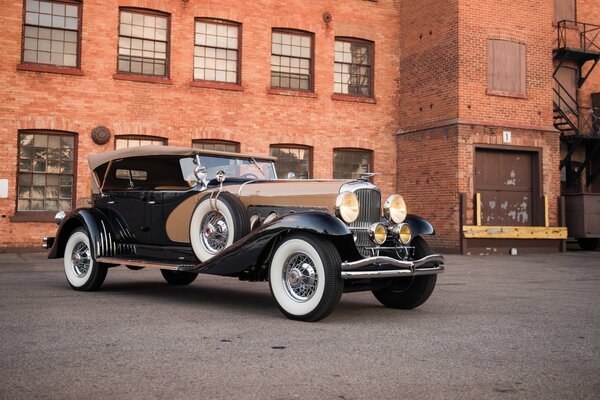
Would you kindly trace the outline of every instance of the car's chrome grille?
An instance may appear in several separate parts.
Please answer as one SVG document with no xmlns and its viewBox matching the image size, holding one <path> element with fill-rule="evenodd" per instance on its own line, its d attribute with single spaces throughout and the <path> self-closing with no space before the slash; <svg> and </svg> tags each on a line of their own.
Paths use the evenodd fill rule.
<svg viewBox="0 0 600 400">
<path fill-rule="evenodd" d="M 379 191 L 371 189 L 359 189 L 353 192 L 357 197 L 359 201 L 360 207 L 359 215 L 356 221 L 348 225 L 355 235 L 356 239 L 355 243 L 360 253 L 366 257 L 372 255 L 370 250 L 366 247 L 372 247 L 374 244 L 369 238 L 368 228 L 374 223 L 380 221 L 381 215 L 381 195 Z"/>
<path fill-rule="evenodd" d="M 370 189 L 359 189 L 354 192 L 358 199 L 359 200 L 360 208 L 359 216 L 356 222 L 367 222 L 371 224 L 379 221 L 381 216 L 380 214 L 381 210 L 381 195 L 379 191 Z"/>
</svg>

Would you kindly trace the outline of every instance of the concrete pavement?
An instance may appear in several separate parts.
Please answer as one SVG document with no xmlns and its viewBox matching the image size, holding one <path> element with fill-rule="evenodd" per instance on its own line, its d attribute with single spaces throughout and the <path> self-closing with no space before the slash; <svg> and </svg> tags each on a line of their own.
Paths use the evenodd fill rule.
<svg viewBox="0 0 600 400">
<path fill-rule="evenodd" d="M 131 271 L 123 267 L 109 270 L 106 282 L 99 292 L 83 293 L 70 290 L 62 272 L 62 260 L 46 260 L 43 254 L 0 254 L 0 399 L 162 398 L 179 399 L 463 399 L 575 399 L 597 398 L 600 392 L 600 252 L 577 252 L 549 255 L 497 256 L 447 256 L 447 272 L 439 277 L 438 285 L 429 301 L 416 310 L 402 311 L 383 308 L 370 293 L 346 294 L 332 315 L 319 323 L 294 322 L 284 318 L 271 299 L 267 283 L 250 283 L 228 278 L 201 275 L 192 285 L 183 288 L 166 286 L 158 270 Z"/>
</svg>

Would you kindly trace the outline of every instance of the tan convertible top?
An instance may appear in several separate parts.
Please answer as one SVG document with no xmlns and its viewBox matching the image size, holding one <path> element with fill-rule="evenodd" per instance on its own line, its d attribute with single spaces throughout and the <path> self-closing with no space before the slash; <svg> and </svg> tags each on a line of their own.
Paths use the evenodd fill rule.
<svg viewBox="0 0 600 400">
<path fill-rule="evenodd" d="M 90 154 L 88 157 L 88 162 L 91 170 L 93 171 L 100 166 L 111 161 L 124 158 L 150 156 L 161 156 L 166 155 L 186 157 L 193 156 L 197 154 L 202 155 L 207 155 L 224 156 L 236 158 L 253 158 L 261 160 L 268 160 L 273 161 L 277 158 L 260 155 L 253 155 L 227 152 L 179 147 L 156 145 L 149 145 L 145 146 L 133 147 L 119 149 L 102 153 Z"/>
</svg>

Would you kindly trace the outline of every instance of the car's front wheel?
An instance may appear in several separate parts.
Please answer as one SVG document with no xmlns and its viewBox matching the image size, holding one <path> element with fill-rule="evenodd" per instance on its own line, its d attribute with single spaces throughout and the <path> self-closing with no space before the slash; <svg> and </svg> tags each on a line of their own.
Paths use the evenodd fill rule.
<svg viewBox="0 0 600 400">
<path fill-rule="evenodd" d="M 326 239 L 318 238 L 312 235 L 304 233 L 298 233 L 285 238 L 276 249 L 271 260 L 269 272 L 269 280 L 271 292 L 278 306 L 284 315 L 291 319 L 306 321 L 317 321 L 328 316 L 339 302 L 343 289 L 343 282 L 340 271 L 341 260 L 338 252 L 332 243 Z"/>
<path fill-rule="evenodd" d="M 65 274 L 69 284 L 74 290 L 83 291 L 91 291 L 99 289 L 106 277 L 107 271 L 107 265 L 102 264 L 95 261 L 92 256 L 89 238 L 87 232 L 84 228 L 78 228 L 72 232 L 65 246 L 64 259 L 64 264 Z"/>
<path fill-rule="evenodd" d="M 166 282 L 172 285 L 186 285 L 190 284 L 197 278 L 197 274 L 193 273 L 186 272 L 180 271 L 176 271 L 161 269 L 161 273 Z"/>
<path fill-rule="evenodd" d="M 431 295 L 435 287 L 437 275 L 425 275 L 421 276 L 396 278 L 387 279 L 385 287 L 372 291 L 374 295 L 380 303 L 387 307 L 399 309 L 411 309 L 419 306 L 425 302 Z M 415 248 L 415 259 L 419 259 L 434 253 L 425 240 L 420 237 L 413 239 L 413 244 Z"/>
</svg>

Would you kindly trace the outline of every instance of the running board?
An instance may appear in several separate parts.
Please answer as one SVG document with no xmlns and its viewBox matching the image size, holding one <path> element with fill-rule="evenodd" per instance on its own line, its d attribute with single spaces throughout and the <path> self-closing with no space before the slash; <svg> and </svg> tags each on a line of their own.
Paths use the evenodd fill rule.
<svg viewBox="0 0 600 400">
<path fill-rule="evenodd" d="M 100 263 L 105 263 L 130 266 L 136 267 L 161 269 L 177 271 L 182 269 L 189 268 L 196 265 L 186 264 L 177 264 L 163 263 L 148 261 L 143 261 L 130 259 L 120 258 L 104 257 L 100 257 L 95 260 Z"/>
</svg>

